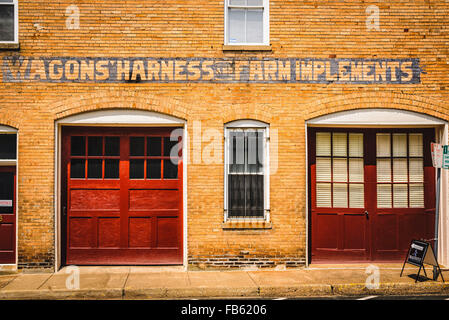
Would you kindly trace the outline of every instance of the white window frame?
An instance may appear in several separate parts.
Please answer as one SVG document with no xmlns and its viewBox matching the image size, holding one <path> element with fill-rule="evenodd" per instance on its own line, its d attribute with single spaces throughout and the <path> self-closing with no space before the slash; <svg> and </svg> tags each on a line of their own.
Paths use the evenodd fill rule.
<svg viewBox="0 0 449 320">
<path fill-rule="evenodd" d="M 269 21 L 269 0 L 263 0 L 263 6 L 250 6 L 230 5 L 230 0 L 224 0 L 224 20 L 225 24 L 224 31 L 224 45 L 234 46 L 240 46 L 269 45 L 269 32 L 270 28 Z M 263 43 L 229 43 L 229 8 L 236 8 L 249 9 L 247 8 L 256 9 L 263 9 Z"/>
<path fill-rule="evenodd" d="M 269 124 L 254 120 L 236 120 L 225 125 L 224 144 L 225 145 L 224 152 L 224 222 L 231 221 L 259 221 L 270 222 L 270 186 L 270 167 L 269 150 L 270 148 L 269 143 L 270 139 L 269 128 Z M 242 129 L 246 130 L 257 129 L 264 129 L 264 155 L 265 159 L 264 164 L 264 217 L 250 217 L 252 218 L 243 217 L 239 218 L 235 217 L 230 218 L 228 215 L 228 179 L 230 158 L 229 160 L 230 153 L 229 148 L 229 133 L 237 129 Z"/>
<path fill-rule="evenodd" d="M 18 0 L 14 0 L 11 2 L 0 2 L 0 6 L 5 5 L 14 5 L 14 41 L 4 41 L 0 40 L 0 44 L 18 44 L 19 42 L 18 36 L 19 36 L 18 10 Z"/>
</svg>

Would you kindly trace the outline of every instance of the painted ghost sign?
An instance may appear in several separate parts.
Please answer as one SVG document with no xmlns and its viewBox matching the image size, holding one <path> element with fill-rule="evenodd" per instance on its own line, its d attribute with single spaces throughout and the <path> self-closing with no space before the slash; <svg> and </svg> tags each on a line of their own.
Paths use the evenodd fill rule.
<svg viewBox="0 0 449 320">
<path fill-rule="evenodd" d="M 163 58 L 97 58 L 63 57 L 29 57 L 7 56 L 2 60 L 3 82 L 45 82 L 58 83 L 65 82 L 88 83 L 185 83 L 189 82 L 198 83 L 325 83 L 364 84 L 416 84 L 421 82 L 420 77 L 423 71 L 419 64 L 419 59 L 325 59 L 303 58 Z"/>
</svg>

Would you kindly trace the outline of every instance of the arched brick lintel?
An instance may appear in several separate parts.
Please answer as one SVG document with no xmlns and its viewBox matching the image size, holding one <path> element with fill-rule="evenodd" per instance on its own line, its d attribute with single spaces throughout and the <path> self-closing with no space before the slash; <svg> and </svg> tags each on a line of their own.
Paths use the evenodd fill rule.
<svg viewBox="0 0 449 320">
<path fill-rule="evenodd" d="M 23 118 L 20 115 L 15 112 L 7 111 L 8 112 L 3 111 L 1 112 L 0 113 L 0 125 L 12 127 L 13 128 L 19 130 L 21 126 L 21 124 L 18 120 Z"/>
<path fill-rule="evenodd" d="M 239 104 L 237 105 L 229 106 L 224 110 L 223 119 L 223 124 L 238 120 L 255 120 L 263 122 L 269 124 L 272 122 L 272 116 L 270 108 L 268 106 L 262 105 L 247 104 L 243 105 Z"/>
<path fill-rule="evenodd" d="M 410 111 L 424 114 L 438 118 L 446 121 L 449 120 L 449 106 L 441 101 L 435 99 L 413 95 L 390 93 L 384 93 L 374 92 L 372 93 L 360 93 L 322 98 L 323 99 L 316 99 L 308 103 L 304 107 L 304 111 L 303 116 L 305 121 L 322 116 L 338 112 L 359 109 L 381 108 L 388 109 L 396 109 Z"/>
<path fill-rule="evenodd" d="M 185 120 L 187 119 L 187 108 L 177 101 L 173 99 L 163 97 L 159 97 L 149 94 L 138 94 L 134 92 L 128 92 L 119 91 L 106 94 L 81 94 L 65 100 L 57 101 L 48 108 L 53 115 L 54 120 L 58 120 L 70 116 L 87 112 L 111 109 L 130 109 L 157 112 Z"/>
</svg>

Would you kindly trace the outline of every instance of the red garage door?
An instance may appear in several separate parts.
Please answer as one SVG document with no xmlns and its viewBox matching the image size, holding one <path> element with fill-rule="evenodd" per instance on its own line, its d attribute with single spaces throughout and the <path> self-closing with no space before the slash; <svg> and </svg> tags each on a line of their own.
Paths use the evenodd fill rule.
<svg viewBox="0 0 449 320">
<path fill-rule="evenodd" d="M 181 137 L 174 139 L 170 137 L 172 132 L 177 129 L 177 134 L 182 131 L 178 128 L 105 128 L 65 127 L 63 131 L 63 187 L 66 192 L 62 197 L 65 205 L 62 209 L 66 252 L 62 253 L 67 264 L 90 265 L 139 265 L 162 264 L 182 264 L 182 162 Z"/>
<path fill-rule="evenodd" d="M 434 129 L 348 129 L 310 128 L 309 133 L 310 142 L 309 154 L 311 190 L 311 248 L 313 262 L 402 261 L 412 239 L 433 239 L 435 212 L 435 171 L 432 165 L 430 153 L 430 143 L 434 138 Z"/>
</svg>

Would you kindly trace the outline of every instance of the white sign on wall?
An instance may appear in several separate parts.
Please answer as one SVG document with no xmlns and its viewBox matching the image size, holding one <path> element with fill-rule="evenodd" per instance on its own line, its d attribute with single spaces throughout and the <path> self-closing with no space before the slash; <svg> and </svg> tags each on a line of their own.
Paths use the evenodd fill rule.
<svg viewBox="0 0 449 320">
<path fill-rule="evenodd" d="M 431 150 L 433 167 L 440 168 L 444 167 L 443 166 L 443 145 L 434 143 L 431 143 Z"/>
</svg>

